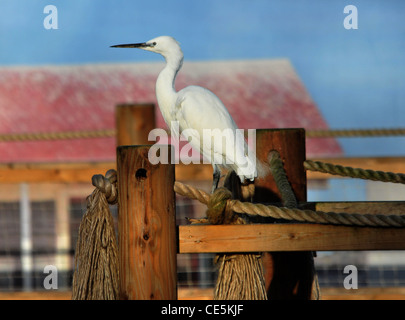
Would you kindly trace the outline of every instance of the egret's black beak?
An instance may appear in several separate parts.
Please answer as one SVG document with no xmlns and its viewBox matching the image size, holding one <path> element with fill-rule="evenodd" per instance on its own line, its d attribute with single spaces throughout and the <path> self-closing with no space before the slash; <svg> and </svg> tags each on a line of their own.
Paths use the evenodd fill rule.
<svg viewBox="0 0 405 320">
<path fill-rule="evenodd" d="M 110 47 L 119 48 L 140 48 L 151 47 L 151 45 L 146 43 L 135 43 L 133 44 L 123 44 L 110 46 Z"/>
</svg>

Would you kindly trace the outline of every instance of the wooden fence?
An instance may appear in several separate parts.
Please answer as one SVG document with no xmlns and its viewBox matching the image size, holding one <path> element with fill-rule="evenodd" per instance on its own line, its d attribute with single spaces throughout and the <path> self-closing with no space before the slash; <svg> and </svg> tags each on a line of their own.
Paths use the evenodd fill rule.
<svg viewBox="0 0 405 320">
<path fill-rule="evenodd" d="M 384 228 L 292 223 L 284 224 L 216 225 L 183 225 L 175 229 L 175 200 L 173 188 L 175 180 L 175 164 L 150 164 L 148 157 L 149 146 L 133 144 L 129 139 L 117 149 L 117 164 L 119 187 L 119 220 L 121 296 L 126 299 L 177 299 L 176 276 L 176 253 L 269 252 L 270 257 L 265 264 L 268 290 L 272 293 L 269 297 L 280 299 L 297 298 L 306 299 L 310 297 L 308 287 L 312 282 L 306 281 L 312 277 L 313 264 L 312 251 L 359 250 L 405 250 L 405 228 Z M 306 174 L 303 164 L 305 160 L 305 131 L 301 129 L 271 129 L 257 130 L 256 141 L 258 158 L 265 161 L 269 152 L 275 149 L 280 154 L 290 184 L 298 201 L 306 203 Z M 392 214 L 393 205 L 396 211 L 405 213 L 405 203 L 399 202 L 392 203 L 376 202 L 359 204 L 349 202 L 344 205 L 317 203 L 308 204 L 316 209 L 335 206 L 339 206 L 339 212 L 353 212 L 354 207 L 358 213 L 367 213 Z M 281 195 L 272 176 L 255 181 L 255 202 L 281 203 Z M 279 292 L 271 289 L 272 285 L 295 289 Z"/>
<path fill-rule="evenodd" d="M 311 267 L 308 262 L 313 251 L 360 250 L 405 250 L 405 228 L 382 228 L 293 223 L 282 224 L 220 225 L 175 225 L 175 200 L 173 187 L 175 180 L 206 180 L 211 178 L 212 170 L 210 165 L 197 165 L 149 164 L 146 151 L 150 148 L 147 138 L 149 131 L 155 127 L 153 105 L 122 105 L 117 107 L 117 163 L 61 164 L 57 165 L 39 164 L 0 165 L 0 181 L 5 183 L 26 182 L 89 182 L 92 175 L 117 167 L 119 180 L 119 224 L 121 297 L 127 299 L 178 299 L 176 267 L 176 253 L 268 252 L 270 259 L 265 260 L 267 289 L 275 284 L 295 288 L 289 281 L 308 286 L 303 278 L 310 277 Z M 277 150 L 282 158 L 289 182 L 298 200 L 314 210 L 352 213 L 405 214 L 405 202 L 306 203 L 307 174 L 302 164 L 305 160 L 305 131 L 301 129 L 270 129 L 257 131 L 257 151 L 259 159 L 266 160 L 269 151 Z M 268 177 L 256 181 L 255 202 L 279 203 L 282 198 L 273 179 Z M 357 163 L 363 167 L 385 170 L 389 167 L 394 171 L 404 172 L 401 159 L 387 158 L 382 160 L 340 159 L 338 164 Z M 271 298 L 290 298 L 294 293 L 290 291 L 278 294 L 273 292 Z M 311 172 L 311 177 L 323 178 L 327 175 Z M 298 298 L 309 299 L 308 294 L 303 294 Z M 274 273 L 275 269 L 286 271 Z M 308 292 L 306 287 L 300 292 Z"/>
</svg>

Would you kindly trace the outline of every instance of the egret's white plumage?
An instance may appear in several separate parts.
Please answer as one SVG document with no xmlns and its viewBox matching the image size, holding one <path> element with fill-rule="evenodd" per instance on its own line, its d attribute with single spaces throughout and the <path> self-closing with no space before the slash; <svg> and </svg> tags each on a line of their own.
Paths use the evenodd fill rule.
<svg viewBox="0 0 405 320">
<path fill-rule="evenodd" d="M 195 139 L 190 140 L 191 146 L 198 149 L 206 159 L 212 163 L 214 170 L 213 191 L 217 186 L 221 174 L 218 165 L 235 171 L 238 175 L 242 183 L 247 179 L 252 180 L 257 176 L 257 168 L 258 162 L 252 151 L 248 152 L 248 146 L 244 139 L 238 141 L 235 137 L 235 133 L 238 128 L 226 108 L 218 97 L 207 89 L 197 86 L 189 86 L 176 93 L 175 86 L 176 75 L 182 66 L 183 60 L 183 53 L 178 42 L 174 38 L 167 36 L 161 36 L 143 43 L 120 45 L 112 46 L 116 47 L 137 48 L 162 54 L 166 61 L 166 65 L 159 75 L 156 84 L 156 95 L 161 112 L 166 123 L 170 127 L 172 121 L 178 121 L 180 133 L 187 129 L 194 129 L 196 133 Z M 213 142 L 213 136 L 209 142 L 204 137 L 203 129 L 220 129 L 224 137 L 231 137 L 225 141 L 230 144 L 226 146 Z M 245 159 L 243 166 L 234 159 Z"/>
</svg>

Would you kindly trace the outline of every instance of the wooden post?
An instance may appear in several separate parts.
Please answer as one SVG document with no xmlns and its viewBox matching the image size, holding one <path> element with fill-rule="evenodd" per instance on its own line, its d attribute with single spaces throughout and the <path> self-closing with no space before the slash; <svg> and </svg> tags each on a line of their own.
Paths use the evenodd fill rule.
<svg viewBox="0 0 405 320">
<path fill-rule="evenodd" d="M 305 149 L 305 129 L 258 129 L 256 132 L 256 153 L 259 160 L 268 163 L 268 155 L 270 151 L 275 150 L 279 153 L 283 161 L 287 176 L 298 202 L 299 201 L 306 201 L 306 196 L 307 192 L 306 185 L 306 173 L 304 169 L 303 164 L 306 158 Z M 262 179 L 256 179 L 255 186 L 255 200 L 258 202 L 281 202 L 281 197 L 274 180 L 270 175 Z"/>
<path fill-rule="evenodd" d="M 148 159 L 149 146 L 122 146 L 117 148 L 117 160 L 119 195 L 119 226 L 120 293 L 121 299 L 138 300 L 170 300 L 177 299 L 176 231 L 175 216 L 175 198 L 173 186 L 175 177 L 174 164 L 160 164 L 152 165 Z"/>
<path fill-rule="evenodd" d="M 116 110 L 117 146 L 126 145 L 139 145 L 154 144 L 148 141 L 148 136 L 150 131 L 155 128 L 155 109 L 154 104 L 120 104 L 116 106 Z"/>
<path fill-rule="evenodd" d="M 266 284 L 269 299 L 310 299 L 313 279 L 314 275 L 314 268 L 312 252 L 274 252 L 269 254 L 265 254 L 264 260 Z M 306 201 L 307 192 L 306 185 L 306 173 L 304 169 L 303 164 L 306 158 L 305 151 L 305 133 L 304 129 L 260 129 L 256 131 L 256 151 L 258 159 L 267 163 L 268 153 L 273 150 L 278 151 L 283 162 L 287 177 L 296 197 L 297 201 Z M 268 176 L 264 179 L 257 179 L 255 182 L 255 202 L 281 202 L 281 197 L 273 178 Z"/>
</svg>

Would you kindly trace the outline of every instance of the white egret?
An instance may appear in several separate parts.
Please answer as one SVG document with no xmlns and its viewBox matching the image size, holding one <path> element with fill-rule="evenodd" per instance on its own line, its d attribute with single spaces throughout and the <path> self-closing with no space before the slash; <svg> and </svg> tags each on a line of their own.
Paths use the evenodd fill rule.
<svg viewBox="0 0 405 320">
<path fill-rule="evenodd" d="M 249 148 L 245 140 L 236 138 L 237 126 L 226 108 L 218 97 L 207 89 L 197 86 L 189 86 L 176 93 L 175 86 L 176 75 L 182 66 L 183 60 L 183 53 L 178 42 L 174 38 L 167 36 L 161 36 L 143 43 L 125 44 L 110 46 L 117 48 L 137 48 L 161 54 L 166 59 L 166 65 L 157 78 L 156 87 L 156 95 L 161 112 L 166 123 L 170 129 L 172 121 L 178 121 L 180 133 L 187 129 L 194 129 L 187 132 L 192 134 L 191 146 L 199 151 L 213 165 L 213 179 L 212 192 L 217 188 L 221 172 L 221 167 L 235 171 L 243 184 L 247 180 L 253 181 L 258 174 L 257 170 L 259 163 L 254 154 Z M 226 147 L 221 143 L 213 143 L 215 137 L 211 135 L 211 139 L 204 139 L 203 129 L 210 129 L 218 135 L 218 128 L 226 140 Z"/>
</svg>

